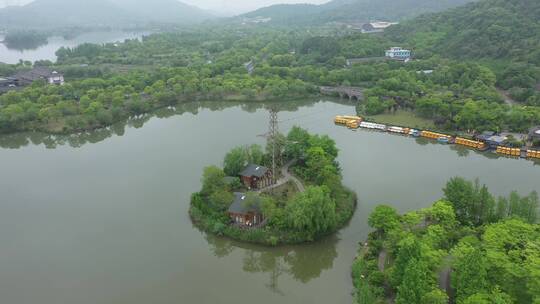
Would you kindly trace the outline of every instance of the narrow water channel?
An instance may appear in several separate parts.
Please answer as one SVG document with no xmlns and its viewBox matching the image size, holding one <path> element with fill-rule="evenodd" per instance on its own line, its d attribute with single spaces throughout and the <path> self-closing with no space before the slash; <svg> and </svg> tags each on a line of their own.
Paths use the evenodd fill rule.
<svg viewBox="0 0 540 304">
<path fill-rule="evenodd" d="M 493 157 L 471 151 L 381 133 L 362 131 L 355 132 L 333 125 L 334 115 L 354 113 L 354 105 L 314 100 L 283 104 L 279 115 L 281 131 L 285 132 L 295 124 L 321 134 L 327 134 L 337 141 L 345 184 L 358 193 L 359 206 L 349 227 L 315 244 L 269 248 L 239 243 L 207 235 L 193 227 L 187 214 L 190 194 L 199 189 L 202 169 L 208 165 L 220 165 L 224 153 L 236 146 L 265 142 L 258 135 L 266 133 L 268 114 L 261 103 L 241 104 L 216 102 L 184 104 L 175 110 L 163 110 L 153 115 L 118 124 L 109 129 L 70 136 L 49 136 L 41 134 L 20 134 L 0 137 L 0 291 L 3 303 L 18 304 L 38 303 L 43 304 L 74 303 L 80 304 L 215 303 L 351 303 L 350 266 L 359 242 L 364 240 L 368 234 L 367 216 L 377 203 L 387 203 L 403 211 L 425 207 L 441 196 L 441 189 L 449 178 L 456 175 L 479 179 L 498 195 L 507 194 L 513 189 L 526 194 L 532 190 L 540 191 L 540 167 L 529 161 Z"/>
</svg>

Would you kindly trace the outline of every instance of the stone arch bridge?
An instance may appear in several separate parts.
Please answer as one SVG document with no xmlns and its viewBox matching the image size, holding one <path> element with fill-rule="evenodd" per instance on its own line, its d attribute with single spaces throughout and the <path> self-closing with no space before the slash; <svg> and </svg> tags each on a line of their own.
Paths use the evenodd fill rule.
<svg viewBox="0 0 540 304">
<path fill-rule="evenodd" d="M 360 101 L 364 99 L 363 89 L 359 87 L 349 87 L 341 86 L 337 87 L 322 86 L 320 89 L 321 94 L 326 95 L 339 95 L 340 99 L 346 97 L 350 100 L 357 99 L 355 100 Z"/>
</svg>

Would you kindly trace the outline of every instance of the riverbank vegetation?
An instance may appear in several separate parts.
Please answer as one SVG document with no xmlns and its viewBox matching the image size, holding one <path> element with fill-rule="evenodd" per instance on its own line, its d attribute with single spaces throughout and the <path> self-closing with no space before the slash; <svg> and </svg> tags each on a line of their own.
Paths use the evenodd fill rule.
<svg viewBox="0 0 540 304">
<path fill-rule="evenodd" d="M 463 304 L 494 303 L 538 303 L 540 299 L 540 278 L 539 274 L 540 256 L 540 226 L 538 222 L 539 200 L 536 191 L 524 197 L 513 191 L 508 197 L 495 198 L 485 185 L 453 177 L 444 188 L 445 197 L 428 208 L 399 215 L 394 208 L 383 205 L 376 207 L 369 218 L 369 224 L 374 230 L 361 248 L 353 266 L 353 277 L 356 290 L 356 301 L 363 304 L 384 303 L 390 299 L 396 303 L 453 303 Z"/>
<path fill-rule="evenodd" d="M 85 44 L 72 48 L 62 48 L 57 52 L 58 60 L 52 67 L 66 74 L 67 86 L 56 88 L 37 83 L 32 86 L 0 96 L 0 132 L 39 130 L 67 133 L 106 126 L 119 119 L 144 113 L 163 106 L 196 99 L 249 100 L 278 100 L 318 95 L 318 86 L 357 86 L 365 88 L 366 99 L 357 106 L 361 115 L 373 116 L 405 110 L 434 123 L 437 129 L 467 132 L 496 131 L 524 132 L 532 126 L 540 124 L 540 106 L 537 86 L 540 76 L 537 60 L 538 46 L 526 49 L 522 43 L 507 43 L 489 37 L 490 51 L 480 52 L 484 46 L 476 43 L 489 36 L 482 33 L 491 31 L 534 42 L 530 36 L 538 33 L 538 26 L 530 16 L 536 14 L 538 5 L 534 1 L 516 0 L 511 1 L 483 0 L 467 6 L 471 13 L 462 8 L 443 13 L 424 16 L 390 28 L 384 35 L 369 35 L 320 27 L 302 28 L 243 27 L 227 24 L 220 28 L 202 26 L 196 29 L 150 35 L 121 43 Z M 396 44 L 413 49 L 414 58 L 411 62 L 381 61 L 385 49 Z M 514 19 L 524 10 L 527 17 L 514 28 L 489 12 L 492 6 Z M 471 32 L 468 23 L 458 23 L 460 13 L 469 18 L 481 15 L 481 28 Z M 1 67 L 0 71 L 11 71 L 24 68 L 18 66 L 14 68 Z M 485 27 L 495 18 L 498 28 Z M 468 36 L 463 38 L 459 31 L 466 31 Z M 515 100 L 507 100 L 510 94 Z"/>
<path fill-rule="evenodd" d="M 336 160 L 338 151 L 333 140 L 326 136 L 312 135 L 300 128 L 294 127 L 286 137 L 282 136 L 277 145 L 278 154 L 283 156 L 283 163 L 279 166 L 286 166 L 303 182 L 301 188 L 285 181 L 283 176 L 276 172 L 279 187 L 271 186 L 258 191 L 251 191 L 236 177 L 247 164 L 259 162 L 259 164 L 270 166 L 271 158 L 269 153 L 264 153 L 260 146 L 238 147 L 229 152 L 224 159 L 224 169 L 213 166 L 204 169 L 201 191 L 193 194 L 191 200 L 190 214 L 195 225 L 208 232 L 244 241 L 270 245 L 297 243 L 313 241 L 334 232 L 345 225 L 352 216 L 356 205 L 356 196 L 342 185 L 339 166 Z M 257 205 L 264 220 L 256 225 L 244 225 L 233 220 L 229 211 L 237 193 L 242 193 L 245 208 Z"/>
<path fill-rule="evenodd" d="M 412 111 L 419 117 L 432 120 L 439 129 L 469 131 L 505 131 L 524 132 L 531 126 L 540 123 L 540 108 L 533 103 L 529 106 L 511 105 L 505 103 L 496 87 L 497 76 L 488 68 L 476 63 L 461 63 L 451 60 L 430 59 L 412 62 L 403 65 L 396 68 L 387 63 L 381 63 L 371 68 L 378 70 L 371 79 L 364 79 L 373 83 L 366 91 L 366 101 L 358 105 L 359 114 L 368 116 L 386 113 L 391 113 L 399 109 L 406 109 Z M 360 70 L 368 67 L 359 67 Z"/>
<path fill-rule="evenodd" d="M 403 23 L 398 27 L 391 27 L 386 35 L 393 40 L 409 44 L 420 58 L 429 58 L 435 55 L 440 55 L 450 58 L 462 60 L 472 59 L 481 62 L 492 69 L 497 75 L 497 85 L 504 89 L 510 89 L 514 97 L 521 102 L 538 105 L 540 96 L 536 88 L 540 79 L 540 41 L 538 37 L 540 30 L 540 25 L 538 21 L 540 16 L 540 5 L 538 1 L 522 0 L 505 1 L 501 0 L 485 0 L 471 3 L 442 13 L 426 15 Z"/>
<path fill-rule="evenodd" d="M 313 86 L 299 80 L 288 78 L 284 79 L 277 77 L 250 77 L 246 74 L 229 74 L 213 77 L 204 73 L 199 74 L 187 68 L 164 68 L 149 72 L 136 71 L 125 74 L 109 75 L 103 78 L 90 78 L 70 82 L 62 86 L 50 86 L 38 81 L 21 91 L 12 91 L 0 97 L 0 130 L 4 132 L 28 130 L 36 130 L 60 133 L 66 133 L 103 127 L 130 116 L 136 116 L 163 107 L 175 105 L 184 101 L 205 100 L 269 100 L 302 98 L 308 96 L 315 91 Z"/>
</svg>

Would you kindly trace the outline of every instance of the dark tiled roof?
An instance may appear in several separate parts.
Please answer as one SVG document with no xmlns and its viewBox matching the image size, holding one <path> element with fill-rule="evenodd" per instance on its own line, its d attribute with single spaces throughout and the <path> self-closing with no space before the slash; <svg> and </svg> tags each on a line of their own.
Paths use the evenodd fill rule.
<svg viewBox="0 0 540 304">
<path fill-rule="evenodd" d="M 0 87 L 0 94 L 6 93 L 13 90 L 17 90 L 18 89 L 17 87 L 1 86 Z"/>
<path fill-rule="evenodd" d="M 58 72 L 50 70 L 49 68 L 45 67 L 36 67 L 32 69 L 32 70 L 24 72 L 18 72 L 14 77 L 18 79 L 23 79 L 33 81 L 43 78 L 46 78 L 54 76 L 60 75 Z"/>
<path fill-rule="evenodd" d="M 257 213 L 261 213 L 260 203 L 259 199 L 253 204 L 249 206 L 246 205 L 246 194 L 236 192 L 238 193 L 234 193 L 235 198 L 228 210 L 231 213 L 241 214 L 245 214 L 251 212 Z"/>
<path fill-rule="evenodd" d="M 259 177 L 259 178 L 263 176 L 268 172 L 268 168 L 261 166 L 253 164 L 249 164 L 240 174 L 242 176 L 247 176 L 249 177 L 254 176 Z"/>
</svg>

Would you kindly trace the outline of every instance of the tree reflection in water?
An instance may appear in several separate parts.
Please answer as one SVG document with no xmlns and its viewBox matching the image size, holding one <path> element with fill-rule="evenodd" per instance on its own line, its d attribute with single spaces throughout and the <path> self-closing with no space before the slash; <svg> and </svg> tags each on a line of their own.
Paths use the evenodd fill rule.
<svg viewBox="0 0 540 304">
<path fill-rule="evenodd" d="M 460 157 L 464 157 L 469 156 L 469 155 L 472 150 L 466 147 L 458 145 L 452 145 L 451 144 L 450 149 L 456 152 L 456 154 Z"/>
<path fill-rule="evenodd" d="M 205 234 L 205 237 L 214 255 L 220 258 L 226 257 L 236 250 L 243 250 L 243 271 L 253 273 L 266 273 L 270 276 L 266 285 L 272 292 L 283 294 L 279 287 L 279 278 L 283 275 L 289 275 L 296 280 L 305 283 L 320 276 L 324 270 L 331 269 L 334 261 L 338 255 L 336 247 L 339 238 L 334 234 L 320 241 L 308 244 L 289 246 L 268 247 L 234 241 L 230 239 L 218 237 L 210 234 Z"/>
<path fill-rule="evenodd" d="M 79 133 L 62 135 L 36 132 L 26 132 L 11 134 L 0 135 L 0 148 L 17 149 L 30 145 L 43 145 L 49 149 L 54 149 L 59 146 L 69 145 L 70 147 L 77 148 L 84 146 L 86 144 L 98 143 L 114 136 L 124 136 L 127 127 L 138 129 L 153 118 L 165 119 L 173 116 L 182 115 L 188 113 L 196 116 L 201 109 L 213 111 L 222 111 L 234 107 L 239 107 L 244 111 L 248 113 L 252 113 L 258 110 L 266 108 L 270 103 L 257 101 L 249 102 L 213 101 L 200 101 L 196 102 L 188 102 L 179 104 L 173 107 L 163 108 L 157 110 L 150 114 L 145 114 L 133 117 L 116 123 L 108 127 Z M 277 107 L 279 111 L 285 111 L 292 112 L 296 111 L 301 107 L 309 107 L 316 104 L 319 100 L 308 100 L 277 102 L 272 102 L 271 104 Z M 504 157 L 491 152 L 482 152 L 459 146 L 454 145 L 450 145 L 450 149 L 454 151 L 461 157 L 469 156 L 471 152 L 479 154 L 489 159 Z M 431 140 L 422 137 L 414 139 L 418 145 L 441 145 L 435 140 Z M 333 103 L 348 104 L 348 100 L 331 99 Z M 536 165 L 540 165 L 540 160 L 531 160 Z M 387 134 L 381 133 L 381 137 Z"/>
<path fill-rule="evenodd" d="M 202 101 L 200 102 L 188 102 L 177 105 L 173 107 L 162 108 L 157 110 L 150 114 L 145 114 L 131 117 L 107 127 L 94 130 L 71 134 L 50 134 L 39 132 L 25 132 L 0 135 L 0 148 L 17 149 L 30 145 L 43 145 L 49 149 L 54 149 L 59 146 L 69 145 L 70 147 L 77 148 L 81 147 L 86 144 L 97 143 L 105 140 L 114 136 L 123 136 L 127 127 L 138 129 L 144 126 L 150 119 L 155 118 L 163 119 L 178 115 L 189 113 L 196 116 L 201 109 L 213 111 L 222 111 L 228 108 L 236 107 L 240 107 L 243 111 L 251 113 L 266 107 L 269 103 L 259 102 L 239 102 L 217 101 Z M 317 100 L 303 100 L 301 101 L 273 102 L 272 104 L 277 106 L 279 111 L 296 111 L 299 107 L 316 104 Z"/>
</svg>

